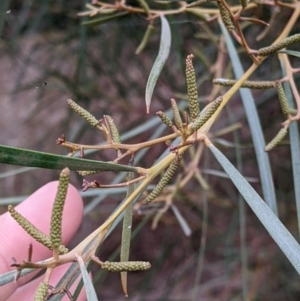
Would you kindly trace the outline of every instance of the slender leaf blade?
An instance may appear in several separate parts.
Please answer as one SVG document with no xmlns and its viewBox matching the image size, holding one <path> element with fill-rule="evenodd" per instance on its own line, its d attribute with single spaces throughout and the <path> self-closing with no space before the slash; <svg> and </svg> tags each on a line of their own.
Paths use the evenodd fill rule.
<svg viewBox="0 0 300 301">
<path fill-rule="evenodd" d="M 60 170 L 67 167 L 71 170 L 86 170 L 117 171 L 115 172 L 126 171 L 136 171 L 137 168 L 130 166 L 122 165 L 118 164 L 99 161 L 84 159 L 74 158 L 47 153 L 24 149 L 0 145 L 0 163 L 16 165 L 23 166 L 36 167 L 50 169 L 55 169 Z"/>
<path fill-rule="evenodd" d="M 77 260 L 79 265 L 82 277 L 82 278 L 85 288 L 87 299 L 87 301 L 98 301 L 97 295 L 94 288 L 92 281 L 87 271 L 85 264 L 83 260 L 80 256 L 77 256 Z"/>
<path fill-rule="evenodd" d="M 171 32 L 169 24 L 166 18 L 162 15 L 160 16 L 161 22 L 161 34 L 159 52 L 157 57 L 152 68 L 147 82 L 145 95 L 145 99 L 146 103 L 147 113 L 149 113 L 149 110 L 152 97 L 154 88 L 156 84 L 158 78 L 162 70 L 169 55 L 171 44 Z"/>
<path fill-rule="evenodd" d="M 182 215 L 178 208 L 173 204 L 172 203 L 171 208 L 172 210 L 185 235 L 188 237 L 191 235 L 192 231 L 188 224 L 186 220 Z"/>
<path fill-rule="evenodd" d="M 294 56 L 300 58 L 300 53 L 299 51 L 285 50 L 280 50 L 282 51 L 278 51 L 277 53 L 281 53 L 286 54 L 292 56 Z"/>
<path fill-rule="evenodd" d="M 293 175 L 294 189 L 296 205 L 297 212 L 298 230 L 300 235 L 300 184 L 299 186 L 300 180 L 300 143 L 299 130 L 297 122 L 292 122 L 289 127 L 289 135 L 291 147 L 290 147 L 292 162 Z M 284 82 L 284 88 L 288 103 L 289 108 L 294 108 L 293 94 L 292 93 L 291 88 L 288 82 Z M 286 72 L 284 64 L 281 56 L 279 56 L 283 73 L 283 76 L 285 76 Z"/>
<path fill-rule="evenodd" d="M 5 273 L 0 275 L 0 287 L 3 286 L 8 283 L 15 281 L 15 279 L 17 271 L 15 270 Z M 20 277 L 26 276 L 28 274 L 35 271 L 37 269 L 33 269 L 25 268 L 27 269 L 23 269 L 20 274 Z"/>
<path fill-rule="evenodd" d="M 266 229 L 277 244 L 300 275 L 300 246 L 298 243 L 270 208 L 252 187 L 226 157 L 211 143 L 208 147 L 230 178 L 233 183 Z"/>
<path fill-rule="evenodd" d="M 240 89 L 240 93 L 245 110 L 250 129 L 256 155 L 261 180 L 264 199 L 276 215 L 278 215 L 278 211 L 277 207 L 276 198 L 273 180 L 271 168 L 268 155 L 264 150 L 265 144 L 264 137 L 253 97 L 249 89 Z M 244 73 L 244 71 L 235 47 L 229 34 L 222 22 L 219 23 L 227 45 L 228 51 L 232 64 L 234 72 L 236 79 L 241 78 Z"/>
<path fill-rule="evenodd" d="M 129 259 L 130 246 L 132 230 L 132 224 L 133 206 L 133 202 L 125 209 L 124 214 L 122 233 L 121 249 L 120 254 L 120 261 L 128 261 Z M 128 296 L 127 281 L 127 277 L 128 273 L 126 272 L 122 272 L 120 273 L 121 277 L 121 282 L 123 290 L 124 293 L 127 298 Z M 132 184 L 128 186 L 126 198 L 127 198 L 133 193 L 134 189 L 134 184 Z M 128 181 L 132 180 L 134 177 L 134 173 L 130 172 L 128 175 Z"/>
<path fill-rule="evenodd" d="M 129 13 L 127 12 L 116 12 L 106 16 L 101 16 L 97 18 L 93 18 L 90 20 L 82 22 L 83 27 L 84 26 L 88 26 L 91 27 L 103 24 L 119 18 Z"/>
</svg>

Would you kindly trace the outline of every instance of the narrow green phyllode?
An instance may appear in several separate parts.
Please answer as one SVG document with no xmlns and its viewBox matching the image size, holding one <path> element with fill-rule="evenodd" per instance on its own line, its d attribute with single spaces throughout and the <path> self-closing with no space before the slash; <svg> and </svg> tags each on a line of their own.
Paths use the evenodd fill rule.
<svg viewBox="0 0 300 301">
<path fill-rule="evenodd" d="M 67 101 L 70 108 L 83 118 L 91 125 L 94 127 L 96 127 L 99 125 L 99 121 L 91 114 L 86 110 L 84 109 L 72 100 L 70 99 L 67 100 Z"/>
<path fill-rule="evenodd" d="M 47 295 L 48 291 L 48 289 L 49 285 L 43 282 L 41 283 L 40 283 L 34 297 L 34 301 L 42 301 L 46 300 Z"/>
<path fill-rule="evenodd" d="M 27 233 L 37 241 L 39 242 L 48 248 L 52 250 L 53 248 L 52 243 L 49 236 L 48 236 L 42 232 L 38 229 L 24 217 L 19 213 L 17 212 L 13 206 L 9 205 L 8 210 L 14 219 Z M 68 249 L 65 246 L 61 245 L 59 247 L 59 253 L 62 254 L 68 253 Z"/>
<path fill-rule="evenodd" d="M 69 181 L 70 171 L 68 168 L 64 168 L 66 169 L 63 169 L 60 175 L 59 182 L 55 199 L 52 210 L 52 212 L 50 230 L 50 238 L 52 243 L 53 249 L 58 249 L 59 245 L 61 244 L 62 224 L 62 218 L 63 210 L 67 193 Z"/>
<path fill-rule="evenodd" d="M 271 54 L 275 53 L 280 50 L 290 45 L 300 41 L 300 34 L 295 34 L 295 35 L 288 37 L 277 43 L 273 45 L 259 49 L 257 53 L 260 56 L 267 56 Z"/>
<path fill-rule="evenodd" d="M 147 270 L 151 268 L 151 264 L 148 262 L 139 261 L 119 262 L 109 262 L 107 261 L 102 263 L 101 268 L 104 270 L 112 272 L 127 272 L 140 271 Z"/>
<path fill-rule="evenodd" d="M 191 54 L 187 56 L 186 63 L 186 75 L 187 87 L 189 103 L 189 109 L 192 122 L 193 121 L 197 118 L 200 113 L 200 110 L 198 100 L 198 96 L 196 80 L 195 72 L 192 61 L 193 57 L 195 57 Z"/>
<path fill-rule="evenodd" d="M 144 202 L 146 203 L 146 204 L 151 202 L 162 192 L 165 187 L 170 181 L 172 177 L 175 173 L 179 165 L 182 158 L 182 156 L 178 156 L 170 165 L 167 170 L 164 174 L 155 188 L 147 197 Z"/>
<path fill-rule="evenodd" d="M 135 52 L 135 54 L 139 54 L 143 51 L 147 44 L 151 35 L 154 30 L 154 26 L 150 24 L 149 24 L 145 33 L 141 42 Z"/>
</svg>

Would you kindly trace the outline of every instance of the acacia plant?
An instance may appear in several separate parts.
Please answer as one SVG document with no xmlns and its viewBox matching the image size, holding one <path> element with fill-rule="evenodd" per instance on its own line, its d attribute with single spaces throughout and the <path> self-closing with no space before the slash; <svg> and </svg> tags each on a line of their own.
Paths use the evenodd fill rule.
<svg viewBox="0 0 300 301">
<path fill-rule="evenodd" d="M 272 149 L 281 142 L 289 130 L 293 161 L 299 163 L 299 140 L 296 122 L 300 117 L 300 98 L 294 78 L 299 69 L 291 67 L 289 55 L 299 57 L 299 53 L 284 49 L 300 41 L 300 34 L 291 34 L 300 14 L 300 1 L 240 1 L 239 5 L 232 5 L 224 0 L 210 1 L 201 0 L 189 3 L 182 1 L 156 1 L 150 2 L 139 0 L 134 7 L 123 0 L 111 3 L 96 1 L 86 5 L 87 10 L 78 15 L 87 18 L 83 24 L 87 26 L 94 26 L 129 15 L 140 14 L 148 20 L 148 26 L 143 39 L 136 52 L 145 51 L 149 38 L 160 21 L 161 35 L 159 52 L 149 76 L 145 92 L 146 113 L 151 114 L 151 101 L 158 78 L 169 55 L 172 37 L 168 19 L 168 15 L 191 14 L 206 24 L 218 23 L 222 33 L 218 35 L 207 27 L 207 33 L 218 50 L 218 60 L 213 69 L 215 77 L 210 94 L 204 97 L 208 103 L 201 109 L 199 103 L 198 86 L 193 63 L 194 54 L 187 54 L 185 65 L 187 96 L 182 106 L 178 107 L 176 99 L 171 98 L 170 105 L 172 114 L 160 111 L 156 114 L 169 129 L 169 134 L 135 144 L 124 144 L 112 116 L 105 115 L 100 120 L 70 99 L 66 103 L 92 126 L 98 129 L 105 139 L 105 143 L 98 145 L 86 145 L 69 141 L 63 134 L 56 142 L 70 152 L 66 157 L 1 146 L 1 162 L 19 165 L 44 166 L 57 169 L 63 168 L 53 209 L 49 235 L 41 232 L 22 216 L 10 205 L 8 209 L 14 219 L 35 239 L 53 251 L 52 257 L 40 262 L 31 262 L 31 255 L 34 250 L 30 247 L 27 260 L 20 262 L 14 261 L 11 265 L 17 269 L 0 276 L 0 284 L 4 285 L 36 269 L 46 268 L 44 280 L 37 289 L 35 300 L 55 299 L 59 293 L 66 293 L 72 298 L 68 288 L 80 272 L 88 292 L 87 296 L 88 300 L 97 300 L 87 269 L 88 263 L 92 261 L 105 270 L 121 273 L 121 280 L 124 292 L 127 296 L 127 272 L 145 270 L 151 268 L 151 263 L 142 261 L 128 262 L 131 227 L 131 217 L 134 203 L 140 200 L 145 204 L 155 201 L 165 201 L 166 205 L 157 216 L 158 219 L 167 210 L 178 190 L 182 190 L 192 178 L 196 178 L 201 186 L 206 189 L 206 183 L 198 166 L 205 146 L 209 149 L 263 225 L 297 271 L 300 274 L 300 246 L 278 218 L 278 212 L 268 156 L 265 152 Z M 105 184 L 94 181 L 83 180 L 83 190 L 127 187 L 127 193 L 123 202 L 116 208 L 102 225 L 71 250 L 61 244 L 61 220 L 69 179 L 70 170 L 74 170 L 83 176 L 109 171 L 128 172 L 127 180 L 119 183 Z M 249 88 L 240 90 L 253 139 L 262 186 L 264 201 L 247 181 L 222 153 L 214 146 L 213 141 L 217 134 L 210 131 L 217 118 L 233 96 L 241 88 Z M 249 89 L 276 89 L 284 117 L 281 129 L 273 140 L 266 147 L 252 95 Z M 107 234 L 124 215 L 121 262 L 103 262 L 96 257 L 97 251 L 104 242 Z M 276 17 L 272 16 L 269 24 L 255 16 L 255 10 L 261 6 L 271 6 L 274 14 L 279 14 L 282 9 L 290 10 L 290 17 L 273 42 L 268 43 Z M 248 79 L 269 56 L 277 56 L 282 68 L 282 76 L 275 79 L 253 81 Z M 142 149 L 153 147 L 158 144 L 167 144 L 165 151 L 150 168 L 135 166 L 135 158 Z M 86 152 L 91 150 L 96 151 L 116 150 L 115 160 L 109 162 L 94 161 L 83 159 Z M 256 47 L 250 46 L 244 34 L 245 25 L 257 24 L 268 27 L 260 33 Z M 51 287 L 51 273 L 54 268 L 67 263 L 74 263 L 57 287 Z M 224 54 L 227 50 L 236 79 L 220 78 L 225 73 Z M 244 72 L 234 42 L 235 42 L 252 65 Z M 172 182 L 173 175 L 180 166 L 185 167 L 178 178 Z M 154 189 L 144 193 L 157 177 L 161 177 Z M 184 158 L 191 149 L 194 149 L 191 162 L 187 163 Z M 299 170 L 294 169 L 294 183 L 300 180 Z M 296 192 L 297 208 L 299 213 L 300 194 Z M 229 128 L 220 131 L 218 135 L 234 130 Z M 71 158 L 74 154 L 79 154 L 81 159 Z M 225 92 L 220 86 L 230 87 Z M 271 45 L 261 47 L 266 42 Z"/>
</svg>

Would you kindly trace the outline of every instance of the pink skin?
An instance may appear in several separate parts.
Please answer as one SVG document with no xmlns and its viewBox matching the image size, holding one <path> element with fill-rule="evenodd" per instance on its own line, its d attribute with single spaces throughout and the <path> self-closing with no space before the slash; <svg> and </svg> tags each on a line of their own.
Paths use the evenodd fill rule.
<svg viewBox="0 0 300 301">
<path fill-rule="evenodd" d="M 12 262 L 11 258 L 15 257 L 17 261 L 22 262 L 22 260 L 27 259 L 28 247 L 31 242 L 33 246 L 33 252 L 32 261 L 35 262 L 51 257 L 51 251 L 33 239 L 12 219 L 8 212 L 0 216 L 0 274 L 13 270 L 10 266 Z M 38 228 L 45 233 L 49 235 L 49 229 L 52 205 L 55 197 L 58 181 L 47 184 L 28 197 L 26 200 L 16 207 L 16 210 L 24 216 Z M 76 189 L 71 185 L 69 185 L 63 216 L 62 230 L 63 236 L 63 244 L 66 245 L 76 233 L 81 223 L 83 215 L 83 203 L 81 197 Z M 0 287 L 0 301 L 33 300 L 38 283 L 42 282 L 43 276 L 32 281 L 28 282 L 34 275 L 33 273 L 21 278 L 16 282 L 12 282 L 4 286 Z M 59 281 L 64 272 L 68 267 L 66 264 L 53 270 L 49 283 L 53 286 Z M 78 300 L 82 301 L 86 300 L 85 295 L 83 290 Z M 63 300 L 70 300 L 66 295 Z M 71 288 L 72 293 L 75 290 Z"/>
</svg>

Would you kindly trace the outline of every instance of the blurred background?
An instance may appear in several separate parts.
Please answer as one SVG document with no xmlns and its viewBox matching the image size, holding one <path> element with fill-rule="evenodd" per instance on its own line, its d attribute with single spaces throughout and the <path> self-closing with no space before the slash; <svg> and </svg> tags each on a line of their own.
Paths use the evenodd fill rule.
<svg viewBox="0 0 300 301">
<path fill-rule="evenodd" d="M 159 110 L 166 111 L 170 108 L 170 98 L 186 102 L 185 61 L 187 55 L 193 52 L 199 94 L 202 108 L 206 103 L 213 88 L 214 67 L 218 59 L 218 50 L 209 33 L 218 38 L 219 31 L 217 22 L 204 23 L 194 15 L 182 14 L 168 16 L 172 34 L 172 45 L 170 55 L 155 88 L 150 114 L 146 114 L 144 95 L 148 77 L 158 52 L 160 37 L 160 22 L 156 19 L 153 33 L 144 51 L 138 55 L 134 54 L 148 25 L 145 15 L 128 15 L 92 28 L 80 25 L 85 20 L 76 14 L 85 10 L 86 1 L 2 0 L 0 4 L 0 128 L 0 144 L 65 155 L 67 151 L 54 142 L 63 133 L 69 141 L 85 144 L 97 144 L 104 141 L 103 135 L 93 128 L 68 108 L 66 100 L 71 98 L 100 119 L 105 114 L 112 116 L 127 144 L 146 141 L 157 132 L 158 136 L 171 133 L 166 127 L 161 128 L 155 113 Z M 261 225 L 211 155 L 204 148 L 199 167 L 209 188 L 205 191 L 194 178 L 173 198 L 174 205 L 161 216 L 157 215 L 164 202 L 142 207 L 135 212 L 133 222 L 134 235 L 129 259 L 151 261 L 152 267 L 150 271 L 129 274 L 129 300 L 163 301 L 200 300 L 204 301 L 251 300 L 300 300 L 299 276 Z M 240 97 L 236 94 L 213 127 L 212 134 L 233 124 L 238 129 L 214 140 L 216 144 L 234 165 L 238 165 L 257 191 L 261 193 L 256 160 L 251 137 Z M 1 213 L 5 212 L 8 204 L 16 204 L 47 182 L 58 179 L 59 171 L 18 168 L 0 164 L 0 180 Z M 287 140 L 270 154 L 280 219 L 298 239 L 289 145 Z M 96 191 L 82 193 L 86 207 L 84 222 L 73 242 L 73 247 L 103 222 L 125 196 L 125 192 L 102 194 Z M 254 94 L 266 140 L 274 138 L 284 120 L 275 91 L 260 92 L 256 90 Z M 119 275 L 101 271 L 95 266 L 92 270 L 99 300 L 121 300 L 125 298 L 121 289 Z M 102 246 L 98 254 L 101 260 L 118 260 L 121 230 L 119 225 Z M 270 57 L 255 73 L 256 79 L 265 80 L 281 78 L 278 61 Z M 149 168 L 167 147 L 159 145 L 141 155 L 136 164 Z M 245 26 L 245 35 L 250 45 L 256 49 L 260 44 L 254 38 L 263 30 L 257 25 Z M 268 22 L 272 14 L 270 7 L 256 8 L 255 16 Z M 112 160 L 112 152 L 100 152 L 86 155 L 86 159 Z M 108 184 L 116 178 L 116 174 L 105 173 L 89 178 Z M 286 23 L 292 11 L 283 9 L 278 17 L 276 27 Z M 232 77 L 230 61 L 224 53 L 224 69 L 227 77 Z M 71 181 L 80 191 L 83 178 L 73 173 Z M 158 10 L 176 7 L 176 3 L 163 4 L 151 2 Z M 242 52 L 241 59 L 246 69 L 252 61 Z M 192 150 L 184 158 L 185 167 L 194 155 Z M 270 43 L 279 32 L 275 31 L 269 35 Z M 138 6 L 138 1 L 127 1 L 132 5 Z M 297 67 L 297 60 L 292 59 L 293 66 Z M 299 32 L 298 26 L 293 33 Z M 227 90 L 222 88 L 219 94 Z"/>
</svg>

